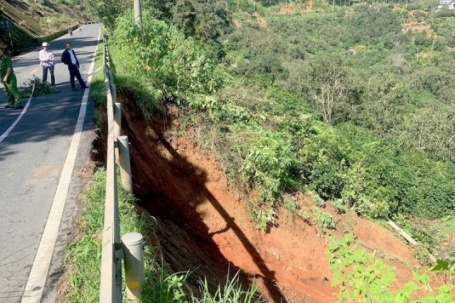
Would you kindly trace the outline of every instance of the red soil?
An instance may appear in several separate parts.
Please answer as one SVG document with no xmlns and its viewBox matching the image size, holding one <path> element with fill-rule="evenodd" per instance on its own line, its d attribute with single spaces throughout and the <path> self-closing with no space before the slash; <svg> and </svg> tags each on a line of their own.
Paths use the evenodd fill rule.
<svg viewBox="0 0 455 303">
<path fill-rule="evenodd" d="M 428 32 L 431 28 L 431 26 L 425 22 L 417 23 L 419 22 L 411 21 L 413 22 L 406 23 L 403 25 L 405 30 L 407 31 L 418 32 Z"/>
<path fill-rule="evenodd" d="M 236 19 L 234 18 L 232 21 L 232 22 L 234 26 L 234 27 L 238 28 L 242 27 L 241 26 L 240 22 Z"/>
<path fill-rule="evenodd" d="M 284 211 L 280 212 L 276 226 L 267 234 L 254 229 L 244 205 L 237 192 L 230 184 L 215 158 L 192 143 L 190 130 L 185 136 L 172 135 L 164 138 L 163 134 L 171 130 L 180 130 L 177 110 L 169 110 L 164 114 L 150 118 L 148 122 L 136 111 L 132 99 L 120 93 L 119 99 L 123 104 L 123 133 L 129 135 L 134 189 L 135 194 L 140 200 L 140 205 L 156 218 L 158 223 L 156 233 L 159 240 L 153 242 L 161 248 L 165 263 L 171 271 L 192 271 L 189 281 L 195 287 L 200 276 L 206 276 L 212 288 L 223 281 L 229 267 L 231 274 L 241 268 L 243 282 L 255 280 L 259 290 L 266 302 L 293 302 L 326 303 L 336 302 L 333 293 L 337 290 L 330 286 L 331 277 L 326 252 L 328 238 L 322 235 L 320 230 L 299 219 L 294 219 Z M 338 214 L 328 205 L 325 210 L 333 214 L 337 224 L 337 230 L 329 233 L 341 238 L 347 232 L 352 232 L 367 250 L 374 251 L 388 263 L 396 267 L 399 284 L 412 278 L 411 268 L 418 265 L 410 248 L 387 229 L 359 217 L 354 213 Z M 305 211 L 311 215 L 312 199 L 300 192 L 296 197 Z"/>
<path fill-rule="evenodd" d="M 252 14 L 254 15 L 252 16 L 255 16 L 259 25 L 259 26 L 263 27 L 267 27 L 267 21 L 256 12 Z"/>
<path fill-rule="evenodd" d="M 282 15 L 291 14 L 295 12 L 295 8 L 293 7 L 291 7 L 281 6 L 277 14 Z"/>
</svg>

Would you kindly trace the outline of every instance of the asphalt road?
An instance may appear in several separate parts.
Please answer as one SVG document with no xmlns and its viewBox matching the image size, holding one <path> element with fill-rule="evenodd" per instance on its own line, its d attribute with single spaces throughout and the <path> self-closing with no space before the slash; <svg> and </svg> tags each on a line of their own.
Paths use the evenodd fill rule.
<svg viewBox="0 0 455 303">
<path fill-rule="evenodd" d="M 56 64 L 55 71 L 57 87 L 60 93 L 32 98 L 28 108 L 22 110 L 5 109 L 6 95 L 3 85 L 0 85 L 0 239 L 0 303 L 16 303 L 21 301 L 59 183 L 75 128 L 84 94 L 76 80 L 77 91 L 72 91 L 69 82 L 69 76 L 67 68 L 60 60 L 66 40 L 71 42 L 80 62 L 82 77 L 86 80 L 99 36 L 100 25 L 86 25 L 80 30 L 74 31 L 72 36 L 66 35 L 50 43 L 49 49 L 54 51 Z M 43 302 L 55 302 L 55 282 L 61 273 L 63 252 L 66 241 L 71 235 L 72 220 L 77 212 L 76 196 L 81 191 L 81 183 L 78 172 L 89 159 L 90 148 L 93 135 L 92 109 L 93 105 L 89 99 L 74 168 L 63 213 L 62 223 L 59 228 L 58 238 L 43 294 Z M 23 83 L 32 79 L 34 74 L 41 79 L 41 69 L 38 58 L 38 50 L 13 59 L 13 66 L 20 86 L 25 87 Z M 12 130 L 10 128 L 22 112 L 23 116 Z M 11 130 L 6 137 L 2 137 L 8 129 Z M 28 99 L 23 99 L 24 106 Z"/>
</svg>

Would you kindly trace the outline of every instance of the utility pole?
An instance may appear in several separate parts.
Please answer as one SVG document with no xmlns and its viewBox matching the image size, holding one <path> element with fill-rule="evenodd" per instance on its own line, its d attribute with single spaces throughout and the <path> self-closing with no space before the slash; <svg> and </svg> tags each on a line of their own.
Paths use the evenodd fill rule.
<svg viewBox="0 0 455 303">
<path fill-rule="evenodd" d="M 50 18 L 47 18 L 46 24 L 47 22 L 48 26 L 48 31 L 50 34 L 51 31 L 50 26 L 51 22 Z"/>
<path fill-rule="evenodd" d="M 142 24 L 142 13 L 141 0 L 134 0 L 134 13 L 136 24 L 140 30 L 141 36 L 143 31 Z"/>
</svg>

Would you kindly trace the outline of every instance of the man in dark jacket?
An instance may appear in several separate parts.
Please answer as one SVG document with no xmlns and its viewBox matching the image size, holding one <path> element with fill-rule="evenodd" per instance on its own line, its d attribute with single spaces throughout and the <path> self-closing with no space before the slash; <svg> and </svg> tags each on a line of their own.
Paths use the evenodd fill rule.
<svg viewBox="0 0 455 303">
<path fill-rule="evenodd" d="M 82 89 L 86 89 L 87 87 L 85 83 L 81 77 L 79 70 L 80 65 L 78 60 L 74 51 L 71 47 L 71 43 L 67 41 L 66 46 L 66 48 L 62 55 L 61 60 L 62 62 L 68 66 L 68 68 L 70 76 L 70 80 L 71 86 L 73 90 L 76 90 L 74 78 L 76 77 L 81 86 Z"/>
</svg>

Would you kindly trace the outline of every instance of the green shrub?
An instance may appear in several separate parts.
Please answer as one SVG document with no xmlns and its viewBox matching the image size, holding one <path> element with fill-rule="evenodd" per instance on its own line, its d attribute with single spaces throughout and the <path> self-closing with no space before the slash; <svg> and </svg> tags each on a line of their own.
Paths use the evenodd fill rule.
<svg viewBox="0 0 455 303">
<path fill-rule="evenodd" d="M 324 160 L 315 164 L 309 180 L 313 189 L 324 199 L 339 198 L 343 187 L 343 182 L 339 174 L 339 166 L 337 162 L 326 159 L 322 159 Z"/>
<path fill-rule="evenodd" d="M 335 223 L 331 214 L 323 212 L 318 209 L 313 207 L 312 209 L 313 215 L 313 221 L 317 226 L 323 230 L 328 229 L 335 229 Z"/>
<path fill-rule="evenodd" d="M 427 37 L 427 36 L 426 32 L 420 32 L 415 34 L 415 39 L 414 41 L 415 45 L 421 47 L 426 48 L 430 47 L 433 43 L 433 41 L 431 37 Z"/>
<path fill-rule="evenodd" d="M 117 20 L 117 25 L 114 32 L 114 41 L 116 56 L 116 71 L 128 73 L 137 82 L 142 81 L 141 86 L 150 87 L 151 95 L 157 100 L 166 99 L 185 104 L 209 94 L 216 92 L 223 84 L 224 76 L 214 60 L 209 55 L 198 42 L 191 38 L 187 38 L 173 26 L 167 24 L 154 18 L 150 12 L 143 11 L 143 35 L 141 35 L 134 21 L 133 14 L 129 12 Z"/>
<path fill-rule="evenodd" d="M 396 279 L 394 268 L 388 265 L 374 255 L 358 247 L 359 245 L 355 243 L 352 235 L 348 234 L 344 238 L 336 240 L 332 238 L 327 250 L 330 264 L 330 268 L 334 273 L 331 285 L 338 287 L 337 298 L 337 302 L 355 303 L 362 302 L 398 302 L 421 303 L 444 302 L 449 303 L 453 303 L 452 286 L 445 284 L 439 286 L 437 290 L 434 289 L 427 273 L 423 273 L 413 272 L 413 279 L 397 289 L 396 287 L 392 287 Z"/>
<path fill-rule="evenodd" d="M 436 12 L 435 16 L 439 18 L 455 17 L 453 16 L 455 16 L 455 12 L 454 10 L 444 9 L 442 10 L 441 10 L 437 12 Z"/>
<path fill-rule="evenodd" d="M 28 82 L 23 83 L 27 86 L 21 92 L 21 94 L 23 98 L 29 98 L 33 91 L 33 96 L 40 96 L 59 92 L 59 90 L 51 86 L 51 84 L 47 82 L 43 82 L 37 77 L 35 75 L 33 79 L 29 79 Z"/>
<path fill-rule="evenodd" d="M 287 189 L 297 189 L 300 181 L 299 166 L 299 162 L 296 157 L 290 139 L 281 133 L 262 132 L 258 134 L 259 136 L 252 144 L 243 164 L 240 170 L 246 183 L 249 184 L 251 189 L 258 188 L 259 194 L 257 200 L 258 204 L 265 204 L 269 206 L 277 206 L 277 198 L 281 193 Z"/>
</svg>

